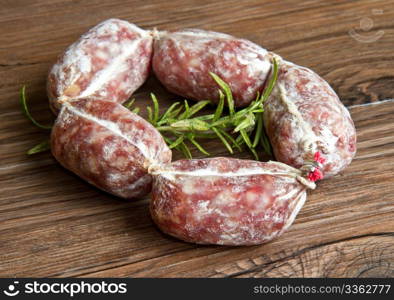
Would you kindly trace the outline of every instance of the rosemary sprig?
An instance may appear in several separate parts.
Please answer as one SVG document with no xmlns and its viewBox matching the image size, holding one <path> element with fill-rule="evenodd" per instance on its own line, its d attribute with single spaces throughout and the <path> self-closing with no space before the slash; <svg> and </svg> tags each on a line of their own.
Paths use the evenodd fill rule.
<svg viewBox="0 0 394 300">
<path fill-rule="evenodd" d="M 52 126 L 53 125 L 43 125 L 36 121 L 32 116 L 29 111 L 27 103 L 26 90 L 26 86 L 22 86 L 20 90 L 19 96 L 19 100 L 21 107 L 22 111 L 27 118 L 37 127 L 41 129 L 47 130 L 51 130 Z M 46 140 L 36 145 L 30 149 L 26 152 L 29 156 L 30 155 L 43 152 L 50 150 L 50 144 L 48 140 Z"/>
<path fill-rule="evenodd" d="M 26 86 L 22 86 L 22 87 L 20 90 L 20 102 L 22 109 L 22 111 L 29 120 L 36 126 L 42 129 L 49 130 L 51 130 L 52 126 L 50 125 L 43 125 L 36 121 L 32 116 L 29 111 L 27 104 L 27 99 L 25 89 L 26 91 Z"/>
<path fill-rule="evenodd" d="M 175 149 L 182 152 L 186 158 L 192 158 L 190 147 L 191 144 L 202 153 L 209 156 L 209 154 L 196 139 L 219 139 L 223 144 L 230 154 L 234 154 L 234 148 L 241 152 L 244 144 L 257 160 L 259 158 L 256 148 L 261 145 L 266 153 L 271 154 L 271 147 L 263 127 L 263 120 L 264 102 L 270 95 L 277 80 L 278 74 L 278 65 L 274 58 L 272 72 L 269 82 L 262 95 L 258 94 L 255 100 L 247 107 L 237 110 L 235 108 L 234 101 L 230 86 L 214 73 L 210 74 L 219 87 L 219 101 L 214 113 L 196 115 L 204 108 L 213 102 L 208 100 L 200 101 L 190 106 L 188 101 L 173 103 L 164 113 L 160 114 L 159 102 L 153 93 L 150 94 L 153 105 L 147 107 L 148 121 L 161 132 L 164 139 L 171 149 Z M 26 116 L 33 124 L 42 129 L 51 129 L 53 126 L 46 126 L 39 123 L 33 119 L 28 109 L 25 91 L 25 86 L 23 86 L 20 93 L 20 101 L 23 111 Z M 50 146 L 49 141 L 44 141 L 28 151 L 28 155 L 48 150 Z M 132 99 L 123 105 L 134 113 L 139 113 L 139 107 L 132 108 L 136 99 Z M 226 102 L 228 113 L 225 113 L 224 105 Z"/>
<path fill-rule="evenodd" d="M 194 145 L 199 151 L 206 155 L 210 155 L 201 145 L 197 140 L 197 138 L 213 139 L 218 138 L 230 153 L 234 153 L 234 147 L 241 151 L 242 145 L 246 146 L 256 159 L 259 159 L 256 149 L 260 144 L 266 153 L 271 154 L 270 144 L 265 134 L 263 126 L 263 119 L 264 103 L 271 93 L 274 86 L 277 80 L 278 72 L 278 66 L 275 58 L 273 61 L 273 70 L 267 86 L 262 95 L 257 95 L 256 99 L 247 107 L 236 111 L 230 86 L 214 73 L 209 73 L 219 86 L 219 102 L 214 113 L 196 116 L 196 114 L 212 102 L 208 100 L 200 101 L 191 106 L 186 99 L 183 103 L 177 102 L 171 105 L 169 109 L 160 115 L 159 108 L 159 103 L 155 95 L 151 93 L 151 98 L 153 103 L 153 107 L 147 107 L 148 121 L 160 131 L 171 149 L 176 149 L 184 153 L 186 157 L 191 158 L 191 152 L 187 144 Z M 227 104 L 228 110 L 228 114 L 223 114 L 225 101 Z"/>
<path fill-rule="evenodd" d="M 42 142 L 33 147 L 27 151 L 27 154 L 30 155 L 39 153 L 44 152 L 50 150 L 50 144 L 49 140 L 46 140 Z"/>
<path fill-rule="evenodd" d="M 226 83 L 218 76 L 215 74 L 211 72 L 210 73 L 211 76 L 224 92 L 226 96 L 228 105 L 229 111 L 230 116 L 233 116 L 235 112 L 233 98 L 230 86 Z"/>
<path fill-rule="evenodd" d="M 124 103 L 123 106 L 129 109 L 132 109 L 130 108 L 134 105 L 135 101 L 135 98 L 133 98 L 129 100 Z"/>
</svg>

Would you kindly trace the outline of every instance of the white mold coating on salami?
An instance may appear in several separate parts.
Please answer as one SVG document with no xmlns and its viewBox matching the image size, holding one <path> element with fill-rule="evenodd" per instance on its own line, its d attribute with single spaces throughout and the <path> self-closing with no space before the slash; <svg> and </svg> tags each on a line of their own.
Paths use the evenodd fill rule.
<svg viewBox="0 0 394 300">
<path fill-rule="evenodd" d="M 257 92 L 261 91 L 271 67 L 269 55 L 266 50 L 247 40 L 239 39 L 229 35 L 215 32 L 192 29 L 188 29 L 175 32 L 158 32 L 154 41 L 154 53 L 152 62 L 154 71 L 157 77 L 170 92 L 198 100 L 218 100 L 218 86 L 208 72 L 215 73 L 230 85 L 236 106 L 245 106 L 255 99 Z"/>
<path fill-rule="evenodd" d="M 109 100 L 121 103 L 128 99 L 135 90 L 142 85 L 148 76 L 152 52 L 152 38 L 149 32 L 145 31 L 126 21 L 115 19 L 109 19 L 92 28 L 66 50 L 64 54 L 59 57 L 49 73 L 47 85 L 48 94 L 52 109 L 56 112 L 64 101 L 88 97 L 95 99 Z"/>
<path fill-rule="evenodd" d="M 297 180 L 300 171 L 280 163 L 274 162 L 263 162 L 220 157 L 208 159 L 181 160 L 153 171 L 153 184 L 151 205 L 150 209 L 153 220 L 163 232 L 188 242 L 203 244 L 234 245 L 252 245 L 267 242 L 278 236 L 291 225 L 306 199 L 306 187 Z"/>
<path fill-rule="evenodd" d="M 86 99 L 81 99 L 64 104 L 52 130 L 51 139 L 51 147 L 53 155 L 64 167 L 72 171 L 90 183 L 103 190 L 123 198 L 131 198 L 140 197 L 148 193 L 151 188 L 151 177 L 148 173 L 148 168 L 154 165 L 165 164 L 171 162 L 171 151 L 166 145 L 159 132 L 150 124 L 142 118 L 131 112 L 120 104 L 110 101 Z"/>
<path fill-rule="evenodd" d="M 328 83 L 311 70 L 283 60 L 280 64 L 278 81 L 271 95 L 265 103 L 264 120 L 267 133 L 270 139 L 275 156 L 277 160 L 297 168 L 312 160 L 315 153 L 320 152 L 325 160 L 322 170 L 325 177 L 333 176 L 348 166 L 356 153 L 356 131 L 350 115 Z"/>
</svg>

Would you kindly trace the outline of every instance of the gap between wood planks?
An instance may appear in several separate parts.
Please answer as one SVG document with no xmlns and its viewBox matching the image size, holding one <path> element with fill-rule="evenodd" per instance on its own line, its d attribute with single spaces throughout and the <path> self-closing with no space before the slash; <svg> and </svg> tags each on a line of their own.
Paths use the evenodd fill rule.
<svg viewBox="0 0 394 300">
<path fill-rule="evenodd" d="M 394 99 L 387 99 L 383 100 L 379 100 L 375 102 L 371 102 L 362 104 L 358 104 L 349 106 L 347 106 L 348 109 L 352 109 L 352 108 L 368 106 L 381 104 L 393 102 L 394 104 Z"/>
</svg>

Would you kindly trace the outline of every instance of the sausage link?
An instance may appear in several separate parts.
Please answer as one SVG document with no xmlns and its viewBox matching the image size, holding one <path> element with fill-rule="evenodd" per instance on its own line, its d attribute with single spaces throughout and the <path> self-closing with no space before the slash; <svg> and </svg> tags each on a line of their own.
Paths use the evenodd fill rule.
<svg viewBox="0 0 394 300">
<path fill-rule="evenodd" d="M 229 35 L 215 32 L 193 29 L 189 29 L 173 32 L 159 32 L 154 42 L 154 52 L 152 64 L 155 75 L 169 91 L 182 96 L 199 100 L 210 100 L 219 101 L 218 86 L 208 72 L 213 72 L 230 85 L 234 98 L 235 105 L 239 107 L 246 106 L 255 99 L 258 92 L 262 90 L 270 68 L 270 59 L 266 50 L 247 40 L 239 39 Z"/>
<path fill-rule="evenodd" d="M 336 94 L 326 81 L 309 69 L 291 63 L 283 60 L 280 64 L 278 81 L 271 95 L 265 104 L 264 117 L 266 131 L 269 137 L 277 160 L 297 168 L 316 163 L 316 158 L 320 164 L 319 168 L 325 177 L 330 177 L 341 171 L 350 164 L 356 152 L 356 133 L 354 124 L 348 111 L 341 102 Z"/>
<path fill-rule="evenodd" d="M 53 155 L 62 165 L 93 185 L 107 192 L 123 198 L 134 198 L 143 196 L 150 192 L 152 179 L 147 170 L 152 166 L 169 163 L 171 159 L 171 151 L 167 146 L 159 132 L 149 123 L 137 115 L 131 112 L 120 104 L 111 101 L 88 99 L 82 99 L 64 103 L 52 130 L 51 137 L 51 147 Z"/>
<path fill-rule="evenodd" d="M 203 244 L 234 245 L 252 245 L 267 242 L 280 235 L 291 225 L 306 199 L 306 190 L 307 186 L 314 188 L 314 184 L 310 182 L 305 183 L 298 170 L 277 162 L 263 162 L 220 157 L 207 159 L 181 160 L 153 171 L 154 179 L 150 209 L 153 220 L 163 232 L 188 242 Z"/>
<path fill-rule="evenodd" d="M 140 87 L 145 81 L 149 72 L 152 53 L 152 37 L 150 33 L 126 21 L 115 19 L 109 19 L 92 28 L 73 44 L 60 56 L 49 72 L 47 84 L 47 90 L 51 109 L 57 113 L 63 102 L 72 99 L 88 97 L 94 99 L 109 100 L 120 103 L 126 101 L 136 89 Z"/>
</svg>

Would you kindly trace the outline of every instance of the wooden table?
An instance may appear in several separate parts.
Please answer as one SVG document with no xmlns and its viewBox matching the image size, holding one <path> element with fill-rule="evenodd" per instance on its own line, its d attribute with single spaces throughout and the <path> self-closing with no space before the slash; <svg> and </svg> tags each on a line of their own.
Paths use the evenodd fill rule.
<svg viewBox="0 0 394 300">
<path fill-rule="evenodd" d="M 3 0 L 0 12 L 0 139 L 0 276 L 47 276 L 216 277 L 247 277 L 306 276 L 350 277 L 394 276 L 394 101 L 380 101 L 394 97 L 394 1 L 347 0 L 325 1 L 238 1 L 180 1 L 135 1 Z M 18 89 L 26 83 L 33 114 L 41 123 L 54 120 L 48 108 L 45 87 L 47 71 L 57 55 L 91 26 L 110 17 L 126 19 L 145 28 L 176 29 L 186 27 L 195 27 L 224 32 L 252 40 L 294 62 L 314 69 L 330 83 L 350 110 L 358 131 L 358 154 L 351 166 L 335 178 L 319 182 L 317 189 L 309 193 L 308 200 L 290 230 L 277 240 L 261 246 L 230 248 L 187 244 L 161 234 L 152 223 L 148 211 L 148 198 L 140 201 L 126 202 L 99 191 L 59 166 L 49 152 L 28 157 L 25 151 L 47 137 L 48 133 L 35 128 L 22 114 L 18 102 Z M 140 107 L 147 106 L 149 92 L 155 92 L 165 107 L 175 97 L 166 92 L 154 78 L 150 79 L 135 95 Z M 226 155 L 220 143 L 209 143 L 205 146 L 216 155 Z"/>
</svg>

